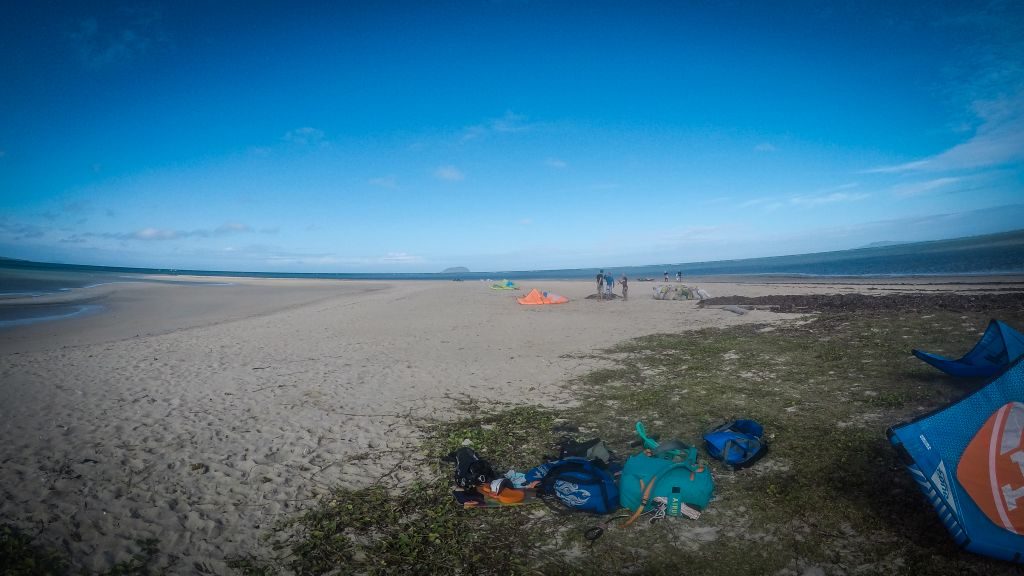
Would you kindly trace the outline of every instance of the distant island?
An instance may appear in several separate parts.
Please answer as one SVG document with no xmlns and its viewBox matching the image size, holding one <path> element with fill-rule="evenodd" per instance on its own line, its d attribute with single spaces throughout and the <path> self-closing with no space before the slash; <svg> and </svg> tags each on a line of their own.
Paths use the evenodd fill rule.
<svg viewBox="0 0 1024 576">
<path fill-rule="evenodd" d="M 443 270 L 441 273 L 468 273 L 471 271 L 465 267 L 451 267 Z"/>
<path fill-rule="evenodd" d="M 861 249 L 870 248 L 875 248 L 893 246 L 907 244 L 912 242 L 894 241 L 878 241 L 860 247 Z"/>
</svg>

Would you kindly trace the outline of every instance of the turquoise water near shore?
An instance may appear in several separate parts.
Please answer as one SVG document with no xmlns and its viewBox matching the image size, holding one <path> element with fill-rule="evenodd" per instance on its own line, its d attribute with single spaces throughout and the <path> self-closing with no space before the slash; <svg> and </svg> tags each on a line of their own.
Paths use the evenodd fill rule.
<svg viewBox="0 0 1024 576">
<path fill-rule="evenodd" d="M 685 277 L 770 275 L 818 277 L 839 276 L 952 276 L 1024 274 L 1024 229 L 1007 233 L 937 241 L 913 243 L 830 252 L 736 260 L 609 267 L 603 269 L 616 275 L 625 274 L 633 278 L 661 278 L 666 271 L 673 279 L 678 271 Z M 0 299 L 24 295 L 41 295 L 98 284 L 122 282 L 160 282 L 189 283 L 185 280 L 145 278 L 149 274 L 209 276 L 211 281 L 199 283 L 218 283 L 217 277 L 234 276 L 273 278 L 359 279 L 364 280 L 424 280 L 545 279 L 560 280 L 593 278 L 598 268 L 447 273 L 294 273 L 158 269 L 88 266 L 0 259 Z"/>
</svg>

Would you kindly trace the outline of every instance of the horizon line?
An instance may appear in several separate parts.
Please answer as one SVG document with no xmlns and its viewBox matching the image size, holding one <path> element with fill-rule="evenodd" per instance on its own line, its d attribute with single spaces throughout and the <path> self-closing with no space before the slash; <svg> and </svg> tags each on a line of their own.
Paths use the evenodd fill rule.
<svg viewBox="0 0 1024 576">
<path fill-rule="evenodd" d="M 921 244 L 929 244 L 960 241 L 971 239 L 1024 234 L 1024 227 L 1016 230 L 986 234 L 931 240 L 887 243 L 889 241 L 881 241 L 855 248 L 815 252 L 704 261 L 608 266 L 591 266 L 572 268 L 562 268 L 519 270 L 492 270 L 478 271 L 466 270 L 454 272 L 441 271 L 433 272 L 302 272 L 239 270 L 220 270 L 189 268 L 148 267 L 87 264 L 30 260 L 0 256 L 0 265 L 4 262 L 16 262 L 54 266 L 63 266 L 83 268 L 112 269 L 128 271 L 161 271 L 175 273 L 192 273 L 225 275 L 229 274 L 248 275 L 377 275 L 407 276 L 472 274 L 476 275 L 501 274 L 553 273 L 567 271 L 585 271 L 592 270 L 691 266 L 809 256 L 866 250 L 887 250 Z M 466 268 L 457 266 L 452 268 Z"/>
</svg>

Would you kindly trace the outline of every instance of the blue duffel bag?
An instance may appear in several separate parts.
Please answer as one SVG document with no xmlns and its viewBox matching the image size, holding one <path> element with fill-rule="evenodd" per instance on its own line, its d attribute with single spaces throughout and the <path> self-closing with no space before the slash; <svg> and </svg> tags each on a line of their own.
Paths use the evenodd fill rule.
<svg viewBox="0 0 1024 576">
<path fill-rule="evenodd" d="M 557 502 L 569 509 L 597 514 L 606 514 L 619 509 L 619 490 L 611 473 L 606 469 L 585 458 L 570 457 L 546 463 L 527 472 L 526 477 L 527 481 L 540 480 L 535 490 L 540 498 L 557 498 Z"/>
<path fill-rule="evenodd" d="M 721 461 L 735 470 L 751 465 L 763 456 L 767 450 L 767 444 L 763 437 L 764 431 L 762 425 L 753 420 L 744 419 L 727 422 L 710 430 L 703 435 L 707 452 L 711 457 Z"/>
</svg>

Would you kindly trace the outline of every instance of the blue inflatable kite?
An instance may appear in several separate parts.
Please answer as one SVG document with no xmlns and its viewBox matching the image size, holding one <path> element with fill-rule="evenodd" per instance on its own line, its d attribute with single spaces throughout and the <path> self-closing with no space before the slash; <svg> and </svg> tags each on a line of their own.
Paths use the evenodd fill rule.
<svg viewBox="0 0 1024 576">
<path fill-rule="evenodd" d="M 982 388 L 956 403 L 911 422 L 891 428 L 888 432 L 890 441 L 900 454 L 908 470 L 921 488 L 958 545 L 973 552 L 1016 562 L 1024 562 L 1024 405 L 1024 359 L 1020 359 Z"/>
<path fill-rule="evenodd" d="M 920 359 L 952 376 L 963 377 L 989 377 L 999 372 L 1024 354 L 1024 336 L 1003 322 L 992 319 L 983 335 L 974 348 L 958 360 L 954 360 L 916 349 L 911 352 Z"/>
</svg>

